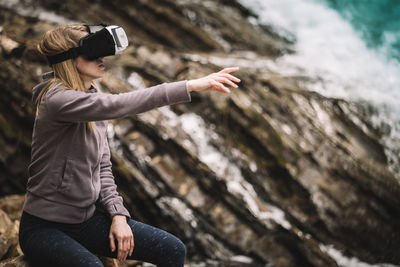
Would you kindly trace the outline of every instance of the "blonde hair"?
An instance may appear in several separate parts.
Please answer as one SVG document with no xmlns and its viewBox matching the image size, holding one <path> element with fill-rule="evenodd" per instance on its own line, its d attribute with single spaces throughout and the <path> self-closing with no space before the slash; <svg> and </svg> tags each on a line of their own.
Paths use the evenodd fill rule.
<svg viewBox="0 0 400 267">
<path fill-rule="evenodd" d="M 82 34 L 79 34 L 83 32 L 88 33 L 86 27 L 82 25 L 69 25 L 67 26 L 60 26 L 52 30 L 46 32 L 37 47 L 38 51 L 42 54 L 46 56 L 54 55 L 68 50 L 73 47 L 77 47 Z M 36 110 L 36 117 L 39 111 L 39 106 L 44 96 L 51 87 L 57 83 L 63 84 L 66 90 L 73 90 L 85 92 L 86 89 L 77 69 L 74 64 L 73 59 L 69 59 L 59 63 L 53 64 L 52 68 L 54 72 L 54 77 L 43 89 L 39 95 Z M 95 122 L 88 122 L 89 129 L 93 131 L 95 126 Z"/>
</svg>

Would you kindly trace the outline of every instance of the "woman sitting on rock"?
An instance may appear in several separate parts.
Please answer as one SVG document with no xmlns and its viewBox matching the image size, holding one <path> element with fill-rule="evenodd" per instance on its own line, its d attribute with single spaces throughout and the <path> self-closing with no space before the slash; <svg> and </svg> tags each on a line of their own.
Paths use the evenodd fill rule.
<svg viewBox="0 0 400 267">
<path fill-rule="evenodd" d="M 186 247 L 178 238 L 167 232 L 132 219 L 128 210 L 124 207 L 122 198 L 117 192 L 111 168 L 110 151 L 107 139 L 107 120 L 120 118 L 125 116 L 144 112 L 157 107 L 191 101 L 190 91 L 204 92 L 209 91 L 230 92 L 224 83 L 236 88 L 239 79 L 229 74 L 239 68 L 227 68 L 202 78 L 161 84 L 148 88 L 120 94 L 107 94 L 98 92 L 91 81 L 104 75 L 103 57 L 122 52 L 128 44 L 128 40 L 122 28 L 117 26 L 88 26 L 65 26 L 46 32 L 37 49 L 48 58 L 53 71 L 43 75 L 43 81 L 33 88 L 33 100 L 36 107 L 36 115 L 33 130 L 31 160 L 28 171 L 27 193 L 20 222 L 19 237 L 20 246 L 28 261 L 38 266 L 64 266 L 73 267 L 104 266 L 96 255 L 115 258 L 120 260 L 133 259 L 152 263 L 158 266 L 183 266 L 186 255 Z"/>
</svg>

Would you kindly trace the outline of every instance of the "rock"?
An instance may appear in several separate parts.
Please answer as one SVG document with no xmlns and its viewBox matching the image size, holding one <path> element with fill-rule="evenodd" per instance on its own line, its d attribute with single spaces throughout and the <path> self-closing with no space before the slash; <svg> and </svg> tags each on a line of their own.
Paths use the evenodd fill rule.
<svg viewBox="0 0 400 267">
<path fill-rule="evenodd" d="M 16 220 L 20 218 L 24 201 L 25 199 L 25 194 L 15 194 L 11 195 L 8 195 L 0 198 L 0 209 L 2 209 L 8 215 L 11 220 Z"/>
<path fill-rule="evenodd" d="M 0 208 L 0 259 L 18 256 L 23 254 L 19 245 L 18 235 L 19 225 L 19 220 L 12 221 L 8 215 Z"/>
<path fill-rule="evenodd" d="M 7 213 L 5 213 L 1 208 L 0 211 L 0 234 L 4 235 L 7 231 L 12 225 L 12 222 Z"/>
<path fill-rule="evenodd" d="M 4 211 L 0 209 L 0 259 L 5 255 L 11 246 L 13 242 L 14 241 L 9 239 L 11 230 L 13 228 L 13 224 L 9 217 L 8 216 Z"/>
<path fill-rule="evenodd" d="M 107 258 L 107 257 L 98 256 L 100 260 L 101 260 L 104 265 L 104 266 L 111 267 L 119 267 L 122 265 L 120 265 L 118 260 L 116 259 Z"/>
<path fill-rule="evenodd" d="M 7 259 L 2 261 L 0 261 L 0 267 L 32 267 L 32 265 L 28 263 L 23 255 L 16 257 Z"/>
<path fill-rule="evenodd" d="M 3 27 L 0 27 L 0 46 L 2 50 L 5 55 L 9 55 L 16 52 L 20 47 L 20 44 L 7 36 L 6 34 L 2 32 Z"/>
<path fill-rule="evenodd" d="M 125 204 L 136 219 L 169 231 L 183 240 L 188 249 L 188 261 L 209 266 L 251 265 L 300 266 L 337 266 L 336 255 L 349 258 L 355 257 L 367 263 L 399 263 L 400 219 L 399 183 L 388 169 L 384 148 L 379 141 L 381 132 L 373 127 L 363 106 L 341 100 L 327 98 L 309 91 L 307 85 L 312 77 L 291 77 L 269 69 L 267 62 L 291 51 L 291 41 L 279 36 L 266 26 L 253 25 L 247 21 L 252 14 L 236 1 L 179 1 L 161 0 L 120 1 L 106 3 L 83 1 L 63 3 L 53 0 L 41 0 L 36 3 L 44 9 L 65 15 L 67 21 L 97 22 L 109 18 L 113 24 L 123 25 L 130 37 L 131 46 L 120 56 L 105 58 L 109 73 L 99 84 L 105 92 L 118 93 L 166 82 L 201 77 L 229 65 L 239 65 L 240 88 L 227 95 L 215 93 L 192 93 L 191 104 L 179 104 L 112 121 L 109 130 L 114 175 Z M 39 75 L 48 69 L 45 60 L 34 54 L 34 45 L 45 31 L 56 24 L 33 16 L 27 17 L 11 9 L 0 9 L 4 32 L 14 41 L 26 46 L 23 57 L 2 55 L 4 64 L 0 64 L 0 84 L 5 85 L 0 92 L 0 193 L 4 195 L 25 194 L 34 109 L 30 102 L 30 90 L 39 80 Z M 13 220 L 17 220 L 23 198 L 16 196 L 8 196 L 0 205 Z M 18 254 L 18 250 L 7 249 L 7 253 Z M 22 8 L 33 8 L 21 1 Z"/>
</svg>

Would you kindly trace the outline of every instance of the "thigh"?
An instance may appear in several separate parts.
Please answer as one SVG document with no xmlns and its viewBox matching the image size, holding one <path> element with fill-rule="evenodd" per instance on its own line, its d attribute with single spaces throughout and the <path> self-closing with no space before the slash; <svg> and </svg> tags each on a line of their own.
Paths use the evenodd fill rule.
<svg viewBox="0 0 400 267">
<path fill-rule="evenodd" d="M 132 255 L 127 258 L 148 262 L 161 266 L 183 266 L 186 255 L 186 248 L 182 241 L 173 235 L 163 230 L 131 219 L 128 222 L 132 230 L 134 238 L 134 249 Z M 117 258 L 117 251 L 111 252 L 109 237 L 108 237 L 111 224 L 111 220 L 105 213 L 97 213 L 92 218 L 89 224 L 85 228 L 85 238 L 80 242 L 88 249 L 95 254 L 108 257 Z"/>
<path fill-rule="evenodd" d="M 100 260 L 83 246 L 60 230 L 53 228 L 38 228 L 27 232 L 26 231 L 20 241 L 21 248 L 29 262 L 33 264 L 33 266 L 55 266 L 60 267 L 64 266 L 68 267 L 73 266 L 79 267 L 90 266 L 104 266 Z"/>
</svg>

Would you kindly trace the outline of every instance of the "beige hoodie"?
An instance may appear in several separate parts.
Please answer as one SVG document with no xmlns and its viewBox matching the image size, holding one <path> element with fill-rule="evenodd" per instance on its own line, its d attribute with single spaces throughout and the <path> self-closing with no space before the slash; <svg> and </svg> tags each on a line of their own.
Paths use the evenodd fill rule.
<svg viewBox="0 0 400 267">
<path fill-rule="evenodd" d="M 130 218 L 130 214 L 124 206 L 122 197 L 118 194 L 111 169 L 110 152 L 106 133 L 108 120 L 144 112 L 157 107 L 191 101 L 191 97 L 184 81 L 167 83 L 127 93 L 115 94 L 100 93 L 92 86 L 86 93 L 73 90 L 65 90 L 61 85 L 55 86 L 45 94 L 39 108 L 39 115 L 35 118 L 32 139 L 31 161 L 28 168 L 27 196 L 24 205 L 23 210 L 31 214 L 47 220 L 65 223 L 80 223 L 91 217 L 96 207 L 96 202 L 104 208 L 111 217 L 117 214 L 125 215 Z M 34 87 L 32 93 L 35 106 L 40 92 L 53 76 L 51 72 L 43 75 L 43 82 Z M 87 125 L 87 121 L 96 121 L 95 131 L 91 132 Z"/>
</svg>

